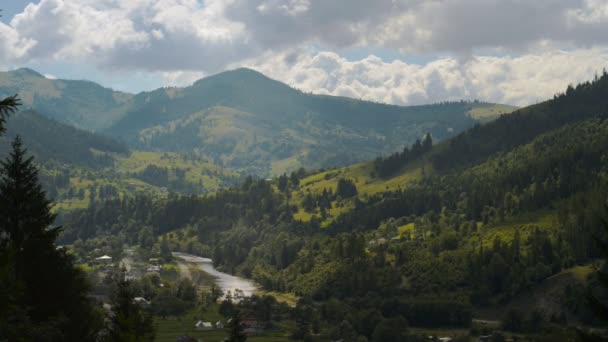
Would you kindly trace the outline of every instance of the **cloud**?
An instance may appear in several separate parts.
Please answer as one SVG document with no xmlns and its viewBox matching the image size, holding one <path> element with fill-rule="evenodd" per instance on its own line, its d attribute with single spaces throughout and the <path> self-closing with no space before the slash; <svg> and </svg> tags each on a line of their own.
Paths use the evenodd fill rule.
<svg viewBox="0 0 608 342">
<path fill-rule="evenodd" d="M 472 98 L 520 104 L 530 103 L 562 89 L 566 83 L 584 80 L 606 65 L 606 47 L 608 43 L 608 0 L 563 0 L 541 1 L 504 0 L 131 0 L 39 0 L 34 4 L 30 4 L 8 24 L 0 23 L 0 65 L 26 65 L 34 63 L 84 63 L 103 70 L 151 73 L 161 77 L 169 84 L 189 84 L 197 77 L 244 65 L 251 65 L 274 77 L 306 90 L 330 94 L 357 97 L 398 104 L 423 103 L 449 99 Z M 352 47 L 369 51 L 382 50 L 398 51 L 403 55 L 418 53 L 437 57 L 426 64 L 409 64 L 399 60 L 388 62 L 373 56 L 356 61 L 349 61 L 333 52 Z"/>
<path fill-rule="evenodd" d="M 513 57 L 478 56 L 464 62 L 454 58 L 442 58 L 426 64 L 410 64 L 400 61 L 386 62 L 373 55 L 357 61 L 350 61 L 332 52 L 313 53 L 302 51 L 272 57 L 267 56 L 256 61 L 250 61 L 248 66 L 302 90 L 325 94 L 351 97 L 387 103 L 404 105 L 421 104 L 449 100 L 474 99 L 518 105 L 522 106 L 546 99 L 558 92 L 564 91 L 568 84 L 589 80 L 604 67 L 608 64 L 608 49 L 590 49 L 566 52 L 557 51 Z"/>
<path fill-rule="evenodd" d="M 219 71 L 227 65 L 269 52 L 279 53 L 306 45 L 315 45 L 327 50 L 348 47 L 383 48 L 398 49 L 403 52 L 448 53 L 470 57 L 480 49 L 493 49 L 502 53 L 537 51 L 543 48 L 586 48 L 608 44 L 608 3 L 604 0 L 563 0 L 541 1 L 501 0 L 332 0 L 138 0 L 124 1 L 102 0 L 41 0 L 36 4 L 30 4 L 7 25 L 0 22 L 2 37 L 0 57 L 6 62 L 26 62 L 45 59 L 58 60 L 73 59 L 88 60 L 103 67 L 160 71 L 178 71 L 191 70 L 209 72 Z"/>
<path fill-rule="evenodd" d="M 198 70 L 218 70 L 228 62 L 251 56 L 256 50 L 247 49 L 249 42 L 241 24 L 225 19 L 223 12 L 227 2 L 220 0 L 206 0 L 203 4 L 193 0 L 135 0 L 131 1 L 55 0 L 42 0 L 37 4 L 30 4 L 7 25 L 0 23 L 0 32 L 8 31 L 10 40 L 2 50 L 8 52 L 4 58 L 12 62 L 24 63 L 40 60 L 87 60 L 100 66 L 117 69 L 134 69 L 158 71 Z M 10 49 L 21 41 L 22 49 Z"/>
<path fill-rule="evenodd" d="M 608 38 L 605 33 L 608 26 L 608 2 L 601 0 L 562 0 L 540 1 L 502 0 L 374 0 L 347 0 L 337 1 L 315 0 L 306 1 L 305 9 L 295 14 L 288 9 L 294 7 L 294 1 L 262 0 L 235 0 L 228 8 L 226 13 L 228 17 L 245 25 L 247 30 L 263 44 L 272 48 L 290 46 L 293 42 L 312 41 L 330 47 L 359 46 L 372 46 L 401 49 L 406 52 L 445 52 L 468 53 L 477 49 L 488 48 L 511 50 L 527 49 L 550 43 L 560 45 L 588 47 L 597 44 L 607 44 Z"/>
</svg>

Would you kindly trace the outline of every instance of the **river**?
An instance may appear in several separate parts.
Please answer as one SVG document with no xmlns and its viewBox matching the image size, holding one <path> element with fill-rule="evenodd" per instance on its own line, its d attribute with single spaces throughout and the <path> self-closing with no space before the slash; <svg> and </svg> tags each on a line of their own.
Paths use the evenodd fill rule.
<svg viewBox="0 0 608 342">
<path fill-rule="evenodd" d="M 254 294 L 259 288 L 257 284 L 251 280 L 218 271 L 214 267 L 211 259 L 179 252 L 173 252 L 174 256 L 187 262 L 197 264 L 201 270 L 216 278 L 215 283 L 221 288 L 224 293 L 231 291 L 233 294 L 237 289 L 242 291 L 244 296 L 248 297 Z"/>
</svg>

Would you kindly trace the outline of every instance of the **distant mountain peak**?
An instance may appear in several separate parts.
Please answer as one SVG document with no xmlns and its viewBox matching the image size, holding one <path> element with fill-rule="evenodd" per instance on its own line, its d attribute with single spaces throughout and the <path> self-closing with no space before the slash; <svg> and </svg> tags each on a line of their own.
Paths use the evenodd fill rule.
<svg viewBox="0 0 608 342">
<path fill-rule="evenodd" d="M 14 70 L 8 72 L 11 73 L 21 76 L 29 76 L 36 77 L 45 78 L 45 76 L 34 70 L 29 68 L 27 68 L 23 67 L 25 68 L 21 68 Z"/>
<path fill-rule="evenodd" d="M 240 68 L 224 71 L 198 80 L 192 85 L 196 85 L 205 82 L 212 82 L 217 81 L 229 83 L 236 82 L 250 81 L 267 82 L 279 83 L 287 86 L 281 82 L 273 79 L 269 77 L 258 71 L 251 69 L 242 67 Z"/>
</svg>

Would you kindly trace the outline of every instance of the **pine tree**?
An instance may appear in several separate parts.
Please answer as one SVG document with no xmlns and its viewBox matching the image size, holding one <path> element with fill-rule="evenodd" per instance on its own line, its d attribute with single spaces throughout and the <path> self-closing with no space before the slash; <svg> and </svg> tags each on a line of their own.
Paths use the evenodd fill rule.
<svg viewBox="0 0 608 342">
<path fill-rule="evenodd" d="M 167 239 L 163 236 L 161 240 L 160 247 L 160 256 L 163 261 L 167 263 L 171 262 L 173 258 Z"/>
<path fill-rule="evenodd" d="M 38 181 L 38 173 L 33 163 L 33 157 L 27 157 L 21 139 L 17 136 L 12 145 L 13 149 L 6 161 L 0 162 L 0 167 L 3 171 L 0 180 L 0 229 L 5 232 L 12 247 L 19 253 L 24 250 L 26 244 L 44 244 L 40 247 L 53 248 L 54 241 L 59 231 L 57 228 L 49 229 L 55 218 L 50 209 L 51 204 Z"/>
<path fill-rule="evenodd" d="M 243 342 L 247 340 L 247 336 L 245 335 L 239 311 L 235 311 L 234 316 L 233 314 L 232 320 L 229 327 L 230 329 L 230 335 L 227 342 Z"/>
<path fill-rule="evenodd" d="M 126 269 L 123 265 L 116 273 L 110 275 L 113 286 L 112 295 L 112 310 L 109 329 L 109 341 L 116 342 L 136 342 L 153 341 L 155 336 L 155 332 L 153 320 L 151 314 L 144 311 L 140 305 L 134 302 L 135 294 L 135 290 L 132 283 L 128 278 Z"/>
<path fill-rule="evenodd" d="M 10 114 L 14 113 L 20 104 L 20 102 L 17 95 L 13 95 L 2 100 L 0 100 L 0 135 L 5 132 L 5 128 L 6 120 Z"/>
<path fill-rule="evenodd" d="M 0 310 L 0 322 L 10 322 L 10 329 L 0 329 L 0 339 L 17 340 L 36 340 L 42 337 L 47 341 L 79 340 L 84 341 L 94 340 L 101 321 L 87 296 L 89 288 L 83 272 L 74 267 L 72 259 L 63 249 L 58 248 L 54 243 L 60 228 L 51 228 L 55 215 L 51 213 L 50 204 L 38 180 L 38 173 L 33 163 L 33 159 L 28 157 L 18 136 L 12 144 L 12 151 L 4 162 L 0 162 L 0 273 L 1 287 L 11 306 L 20 309 L 16 312 Z"/>
<path fill-rule="evenodd" d="M 597 279 L 599 287 L 604 291 L 608 291 L 608 241 L 605 236 L 608 236 L 608 221 L 605 217 L 601 219 L 604 237 L 596 237 L 596 243 L 604 260 L 603 263 L 597 271 Z M 596 296 L 591 289 L 588 289 L 587 299 L 590 307 L 594 314 L 595 318 L 603 322 L 608 322 L 608 304 Z M 608 341 L 606 337 L 580 330 L 577 332 L 581 341 Z M 608 205 L 605 205 L 605 213 L 608 213 Z"/>
</svg>

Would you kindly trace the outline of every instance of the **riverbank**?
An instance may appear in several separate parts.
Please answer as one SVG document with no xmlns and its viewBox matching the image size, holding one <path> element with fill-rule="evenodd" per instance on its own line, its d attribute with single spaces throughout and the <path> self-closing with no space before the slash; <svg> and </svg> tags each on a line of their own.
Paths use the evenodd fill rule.
<svg viewBox="0 0 608 342">
<path fill-rule="evenodd" d="M 268 295 L 273 297 L 279 302 L 285 303 L 294 308 L 298 298 L 293 294 L 289 293 L 269 292 L 264 290 L 256 283 L 252 280 L 236 276 L 219 271 L 213 267 L 212 259 L 202 257 L 190 254 L 178 252 L 173 252 L 174 257 L 180 260 L 184 265 L 180 267 L 180 271 L 184 270 L 184 276 L 191 278 L 192 276 L 189 268 L 185 264 L 195 265 L 212 279 L 222 290 L 225 294 L 229 290 L 233 295 L 237 290 L 242 291 L 243 296 L 250 296 L 254 294 L 259 295 Z"/>
</svg>

